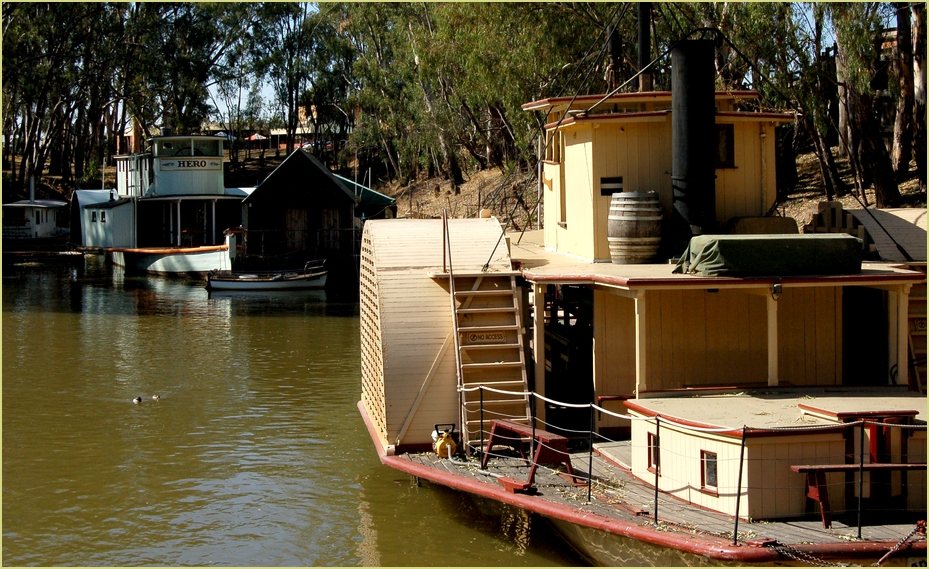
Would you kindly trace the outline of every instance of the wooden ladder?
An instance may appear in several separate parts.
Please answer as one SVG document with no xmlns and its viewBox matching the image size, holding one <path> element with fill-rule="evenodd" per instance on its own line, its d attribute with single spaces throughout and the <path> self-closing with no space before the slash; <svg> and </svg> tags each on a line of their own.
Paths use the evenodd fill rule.
<svg viewBox="0 0 929 569">
<path fill-rule="evenodd" d="M 462 443 L 469 448 L 479 448 L 490 429 L 491 421 L 504 419 L 528 425 L 530 417 L 525 353 L 516 276 L 513 272 L 450 273 L 458 381 L 460 391 Z M 499 393 L 490 390 L 470 389 L 483 386 L 512 393 Z"/>
</svg>

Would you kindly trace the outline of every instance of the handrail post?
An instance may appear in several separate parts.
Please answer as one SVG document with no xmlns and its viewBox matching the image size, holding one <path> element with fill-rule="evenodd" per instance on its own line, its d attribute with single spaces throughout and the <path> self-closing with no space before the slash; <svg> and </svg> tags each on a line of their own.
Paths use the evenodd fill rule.
<svg viewBox="0 0 929 569">
<path fill-rule="evenodd" d="M 479 402 L 480 422 L 481 444 L 478 455 L 483 461 L 483 455 L 485 454 L 484 423 L 484 387 L 482 384 L 479 388 Z"/>
<path fill-rule="evenodd" d="M 588 477 L 587 500 L 589 502 L 591 501 L 592 493 L 592 480 L 593 476 L 592 465 L 593 441 L 593 436 L 595 425 L 594 405 L 593 407 L 592 403 L 589 409 L 590 413 L 590 426 L 588 440 L 588 444 L 589 448 L 588 453 Z"/>
<path fill-rule="evenodd" d="M 657 527 L 658 523 L 658 512 L 659 490 L 660 452 L 660 416 L 656 414 L 655 419 L 656 426 L 655 439 L 654 460 L 655 473 L 654 482 L 654 522 Z"/>
<path fill-rule="evenodd" d="M 861 540 L 862 528 L 862 510 L 863 488 L 863 474 L 864 454 L 865 424 L 866 422 L 862 419 L 861 424 L 859 447 L 859 461 L 858 484 L 857 522 L 857 538 Z"/>
<path fill-rule="evenodd" d="M 737 481 L 736 504 L 735 511 L 734 528 L 732 541 L 732 545 L 738 545 L 738 534 L 739 518 L 741 498 L 741 488 L 744 465 L 744 457 L 746 442 L 747 427 L 743 424 L 740 452 L 740 460 Z"/>
<path fill-rule="evenodd" d="M 536 449 L 536 436 L 535 432 L 536 428 L 536 418 L 533 412 L 530 423 L 531 431 L 531 436 L 529 452 L 529 456 L 534 460 Z"/>
</svg>

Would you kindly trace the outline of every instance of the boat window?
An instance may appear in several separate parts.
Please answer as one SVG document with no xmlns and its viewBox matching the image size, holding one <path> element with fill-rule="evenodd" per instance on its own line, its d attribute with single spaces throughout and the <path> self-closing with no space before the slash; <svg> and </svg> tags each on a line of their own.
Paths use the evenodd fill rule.
<svg viewBox="0 0 929 569">
<path fill-rule="evenodd" d="M 548 133 L 545 149 L 545 160 L 557 163 L 561 162 L 561 132 L 556 130 Z"/>
<path fill-rule="evenodd" d="M 734 155 L 734 124 L 716 124 L 717 149 L 716 162 L 716 168 L 735 168 Z"/>
<path fill-rule="evenodd" d="M 96 222 L 97 220 L 97 212 L 94 210 L 92 210 L 92 216 L 91 220 L 92 222 Z"/>
<path fill-rule="evenodd" d="M 220 156 L 220 140 L 201 140 L 195 139 L 193 142 L 193 154 L 196 156 Z"/>
<path fill-rule="evenodd" d="M 105 223 L 106 221 L 106 213 L 105 211 L 101 211 L 100 216 L 100 221 Z"/>
<path fill-rule="evenodd" d="M 155 148 L 155 155 L 159 157 L 164 156 L 174 156 L 181 147 L 177 141 L 156 141 Z"/>
<path fill-rule="evenodd" d="M 656 468 L 660 470 L 660 449 L 658 436 L 654 433 L 648 433 L 648 458 L 647 467 L 650 472 L 655 472 Z"/>
<path fill-rule="evenodd" d="M 717 453 L 703 450 L 701 450 L 701 488 L 705 490 L 716 491 L 718 487 L 717 468 Z"/>
</svg>

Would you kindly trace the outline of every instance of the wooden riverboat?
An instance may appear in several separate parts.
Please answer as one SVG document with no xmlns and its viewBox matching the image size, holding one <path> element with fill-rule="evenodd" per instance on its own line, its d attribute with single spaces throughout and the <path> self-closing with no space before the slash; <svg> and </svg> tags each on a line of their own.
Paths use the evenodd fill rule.
<svg viewBox="0 0 929 569">
<path fill-rule="evenodd" d="M 230 271 L 213 271 L 208 274 L 207 288 L 212 291 L 275 291 L 325 289 L 328 271 L 323 268 L 323 261 L 308 262 L 303 270 L 295 271 L 236 272 Z"/>
<path fill-rule="evenodd" d="M 524 108 L 547 112 L 546 154 L 541 173 L 544 229 L 507 235 L 495 219 L 372 220 L 364 228 L 360 277 L 362 391 L 358 406 L 382 464 L 415 477 L 533 512 L 551 520 L 572 546 L 594 563 L 609 565 L 777 564 L 846 561 L 891 564 L 926 562 L 926 398 L 910 347 L 925 328 L 925 274 L 900 263 L 864 260 L 861 239 L 847 235 L 798 235 L 795 221 L 764 217 L 774 200 L 774 129 L 787 115 L 736 111 L 735 100 L 757 96 L 749 92 L 716 94 L 709 114 L 729 135 L 734 162 L 718 161 L 707 177 L 690 180 L 670 151 L 672 137 L 681 139 L 669 92 L 538 100 Z M 609 231 L 614 193 L 655 191 L 663 220 L 660 245 L 645 263 L 616 262 Z M 683 179 L 702 192 L 715 186 L 711 205 L 688 193 Z M 683 215 L 688 234 L 682 241 L 670 220 Z M 682 161 L 703 166 L 714 158 Z M 447 453 L 452 438 L 458 453 Z"/>
<path fill-rule="evenodd" d="M 704 277 L 675 273 L 673 265 L 582 264 L 531 241 L 539 235 L 509 236 L 494 253 L 498 225 L 492 220 L 449 220 L 450 257 L 458 271 L 443 268 L 441 251 L 412 256 L 407 249 L 442 227 L 439 220 L 372 221 L 365 229 L 362 289 L 363 392 L 359 408 L 383 464 L 416 477 L 534 512 L 551 520 L 579 551 L 601 565 L 640 564 L 770 563 L 793 560 L 877 560 L 890 552 L 896 563 L 925 555 L 925 537 L 912 531 L 925 516 L 925 397 L 904 385 L 851 386 L 837 376 L 834 350 L 830 369 L 825 363 L 826 337 L 811 349 L 809 338 L 835 331 L 835 314 L 825 317 L 836 296 L 860 287 L 901 292 L 924 277 L 887 263 L 867 263 L 858 274 L 784 278 Z M 558 351 L 560 319 L 592 329 L 592 392 L 586 401 L 553 399 L 568 380 L 580 391 L 575 352 Z M 430 449 L 435 424 L 455 423 L 462 455 L 449 461 Z M 592 291 L 591 322 L 585 322 L 581 307 L 546 293 L 553 280 Z M 860 463 L 866 474 L 824 472 L 829 497 L 793 466 Z M 501 416 L 524 425 L 522 431 L 500 435 Z M 894 473 L 872 473 L 876 462 L 899 465 Z M 526 369 L 534 367 L 536 390 L 529 391 Z M 550 446 L 555 449 L 540 460 L 523 460 Z M 544 345 L 546 350 L 526 356 L 525 345 Z M 772 299 L 772 284 L 781 284 L 780 298 Z M 893 308 L 888 327 L 897 328 Z M 816 491 L 823 501 L 807 499 Z"/>
</svg>

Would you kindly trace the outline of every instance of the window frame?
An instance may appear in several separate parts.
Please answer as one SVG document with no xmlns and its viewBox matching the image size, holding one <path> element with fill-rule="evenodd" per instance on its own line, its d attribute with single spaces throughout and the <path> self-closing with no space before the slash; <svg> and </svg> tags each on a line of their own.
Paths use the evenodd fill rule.
<svg viewBox="0 0 929 569">
<path fill-rule="evenodd" d="M 648 432 L 647 435 L 647 470 L 652 473 L 656 472 L 660 475 L 661 466 L 660 453 L 660 438 L 656 433 Z"/>
<path fill-rule="evenodd" d="M 719 496 L 719 478 L 718 463 L 719 461 L 717 452 L 701 449 L 700 454 L 700 492 L 714 496 Z M 714 482 L 711 486 L 709 482 L 710 476 L 709 466 L 712 465 L 712 477 Z"/>
<path fill-rule="evenodd" d="M 720 169 L 727 169 L 736 168 L 735 159 L 735 133 L 734 124 L 730 123 L 715 124 L 715 154 L 714 158 L 715 168 Z"/>
</svg>

